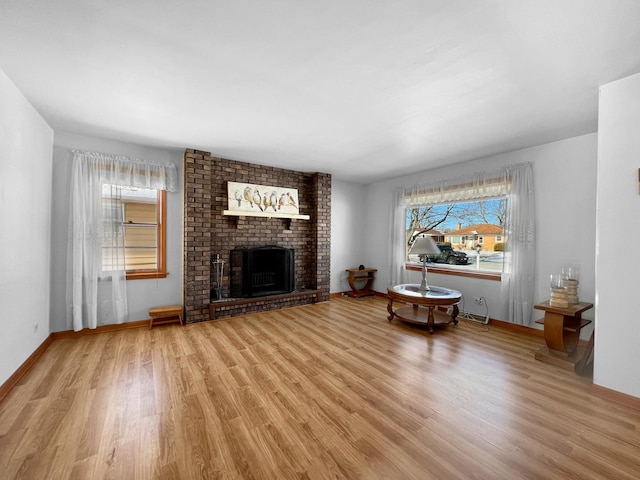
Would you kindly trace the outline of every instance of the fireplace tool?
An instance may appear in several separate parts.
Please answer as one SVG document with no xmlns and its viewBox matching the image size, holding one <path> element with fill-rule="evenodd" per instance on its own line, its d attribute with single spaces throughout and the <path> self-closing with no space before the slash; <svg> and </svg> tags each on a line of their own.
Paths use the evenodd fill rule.
<svg viewBox="0 0 640 480">
<path fill-rule="evenodd" d="M 225 261 L 220 258 L 220 254 L 216 254 L 214 260 L 212 257 L 211 263 L 214 270 L 214 287 L 211 292 L 211 300 L 222 300 L 222 285 L 224 266 Z"/>
</svg>

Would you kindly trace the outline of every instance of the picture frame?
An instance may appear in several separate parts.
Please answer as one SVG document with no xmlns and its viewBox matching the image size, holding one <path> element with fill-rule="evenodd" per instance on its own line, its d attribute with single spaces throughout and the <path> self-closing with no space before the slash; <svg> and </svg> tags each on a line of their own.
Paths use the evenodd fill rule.
<svg viewBox="0 0 640 480">
<path fill-rule="evenodd" d="M 294 188 L 282 187 L 249 183 L 233 182 L 229 181 L 227 186 L 228 206 L 228 211 L 239 213 L 243 212 L 260 213 L 272 215 L 299 215 L 299 201 L 298 190 Z"/>
</svg>

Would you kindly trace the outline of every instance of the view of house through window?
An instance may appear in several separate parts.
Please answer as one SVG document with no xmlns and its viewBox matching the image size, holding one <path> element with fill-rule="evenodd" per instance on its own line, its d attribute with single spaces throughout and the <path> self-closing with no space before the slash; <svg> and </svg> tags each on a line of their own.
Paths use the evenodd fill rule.
<svg viewBox="0 0 640 480">
<path fill-rule="evenodd" d="M 507 206 L 507 197 L 433 205 L 414 206 L 406 208 L 406 237 L 407 259 L 409 263 L 419 263 L 423 260 L 416 255 L 408 253 L 415 239 L 420 236 L 431 236 L 442 250 L 439 256 L 428 256 L 427 261 L 459 270 L 478 270 L 498 273 L 503 271 L 504 255 L 504 245 L 507 239 L 504 234 Z"/>
<path fill-rule="evenodd" d="M 157 276 L 158 272 L 164 272 L 164 229 L 163 215 L 165 193 L 161 190 L 103 185 L 103 209 L 105 221 L 105 225 L 110 222 L 112 227 L 105 227 L 103 238 L 103 252 L 102 259 L 103 271 L 126 268 L 128 278 L 143 278 L 147 276 Z"/>
</svg>

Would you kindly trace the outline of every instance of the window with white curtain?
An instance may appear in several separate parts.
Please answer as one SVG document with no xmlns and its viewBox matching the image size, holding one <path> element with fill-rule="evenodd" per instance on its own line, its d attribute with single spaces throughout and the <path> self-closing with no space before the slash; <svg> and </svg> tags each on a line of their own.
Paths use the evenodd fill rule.
<svg viewBox="0 0 640 480">
<path fill-rule="evenodd" d="M 97 324 L 122 323 L 128 319 L 126 279 L 166 276 L 164 256 L 165 235 L 164 231 L 165 191 L 177 191 L 177 169 L 173 163 L 162 164 L 130 157 L 74 150 L 70 193 L 67 280 L 67 324 L 76 331 L 86 328 L 96 328 Z M 152 203 L 155 194 L 155 216 L 147 204 Z"/>
<path fill-rule="evenodd" d="M 394 285 L 407 283 L 407 209 L 431 205 L 450 205 L 462 202 L 475 202 L 502 198 L 506 199 L 503 229 L 496 238 L 500 237 L 503 243 L 504 259 L 501 275 L 501 294 L 508 305 L 509 319 L 512 323 L 527 325 L 531 319 L 534 282 L 535 252 L 535 229 L 533 171 L 531 163 L 525 163 L 506 167 L 496 172 L 486 172 L 463 176 L 458 178 L 438 180 L 427 184 L 398 188 L 393 193 L 391 216 L 391 242 L 389 271 L 390 275 L 389 284 Z M 487 234 L 482 234 L 484 247 L 487 243 Z M 466 240 L 475 239 L 475 235 L 466 234 Z M 462 238 L 462 234 L 454 236 Z"/>
</svg>

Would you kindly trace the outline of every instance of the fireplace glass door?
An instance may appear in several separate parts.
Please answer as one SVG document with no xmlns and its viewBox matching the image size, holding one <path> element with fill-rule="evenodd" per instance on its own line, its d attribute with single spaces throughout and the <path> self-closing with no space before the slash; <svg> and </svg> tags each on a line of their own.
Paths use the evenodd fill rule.
<svg viewBox="0 0 640 480">
<path fill-rule="evenodd" d="M 231 262 L 230 275 L 231 297 L 236 298 L 255 297 L 289 293 L 295 289 L 295 258 L 294 249 L 272 246 L 262 247 L 238 247 L 231 251 Z"/>
</svg>

